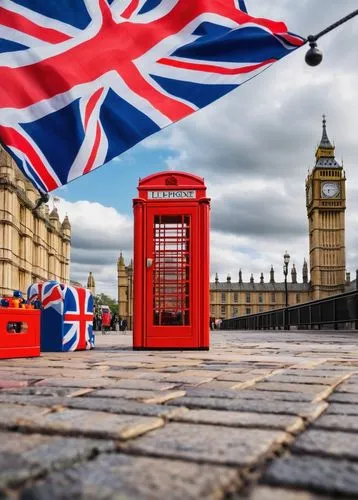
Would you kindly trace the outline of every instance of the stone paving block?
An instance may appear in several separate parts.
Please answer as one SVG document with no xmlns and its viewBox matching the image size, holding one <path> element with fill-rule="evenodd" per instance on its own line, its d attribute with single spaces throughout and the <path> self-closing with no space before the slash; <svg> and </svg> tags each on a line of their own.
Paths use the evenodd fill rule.
<svg viewBox="0 0 358 500">
<path fill-rule="evenodd" d="M 13 404 L 1 404 L 0 409 L 0 426 L 4 428 L 13 428 L 23 424 L 30 425 L 34 423 L 38 419 L 44 418 L 45 415 L 49 413 L 50 409 L 48 408 L 42 408 L 35 406 L 27 405 L 25 412 L 23 407 L 19 405 Z"/>
<path fill-rule="evenodd" d="M 253 429 L 237 429 L 220 426 L 187 424 L 183 423 L 169 423 L 164 428 L 122 445 L 123 450 L 156 456 L 197 461 L 208 463 L 231 465 L 246 465 L 251 464 L 280 444 L 288 440 L 288 435 L 284 432 L 271 430 Z"/>
<path fill-rule="evenodd" d="M 61 404 L 64 398 L 60 397 L 41 396 L 37 396 L 16 394 L 7 394 L 0 393 L 0 413 L 3 404 L 8 405 L 20 405 L 24 406 L 28 405 L 46 407 L 50 408 L 50 407 Z"/>
<path fill-rule="evenodd" d="M 313 426 L 318 428 L 335 430 L 337 431 L 341 430 L 342 431 L 349 431 L 358 432 L 358 419 L 356 415 L 346 415 L 324 414 L 318 419 L 313 423 Z"/>
<path fill-rule="evenodd" d="M 272 382 L 266 381 L 268 382 L 261 382 L 255 385 L 255 390 L 275 391 L 294 392 L 298 392 L 317 395 L 320 395 L 322 398 L 329 394 L 331 388 L 317 384 L 313 384 L 279 383 Z"/>
<path fill-rule="evenodd" d="M 322 495 L 313 493 L 308 491 L 301 491 L 303 490 L 281 488 L 266 486 L 256 486 L 249 496 L 244 497 L 239 495 L 233 496 L 233 500 L 245 499 L 248 500 L 334 500 L 333 496 Z"/>
<path fill-rule="evenodd" d="M 322 493 L 358 496 L 358 463 L 342 460 L 336 460 L 328 458 L 320 458 L 312 456 L 288 456 L 277 460 L 272 463 L 264 476 L 264 481 L 274 485 L 304 488 L 310 489 Z"/>
<path fill-rule="evenodd" d="M 187 393 L 183 390 L 161 391 L 146 390 L 124 389 L 102 389 L 90 393 L 90 397 L 97 397 L 120 398 L 139 401 L 143 402 L 156 404 L 163 403 L 172 399 L 183 396 Z"/>
<path fill-rule="evenodd" d="M 354 415 L 358 416 L 358 405 L 356 404 L 351 404 L 343 403 L 345 404 L 335 403 L 330 403 L 328 408 L 327 409 L 326 414 L 348 415 Z"/>
<path fill-rule="evenodd" d="M 166 391 L 176 387 L 181 384 L 177 383 L 153 381 L 149 380 L 128 379 L 128 380 L 123 379 L 111 384 L 112 388 L 134 389 L 139 390 L 137 389 L 152 390 L 161 390 Z"/>
<path fill-rule="evenodd" d="M 318 368 L 310 369 L 295 369 L 291 368 L 285 371 L 281 374 L 290 377 L 302 377 L 319 378 L 317 379 L 325 378 L 334 380 L 350 376 L 351 372 L 347 372 L 346 370 L 322 370 Z"/>
<path fill-rule="evenodd" d="M 45 414 L 30 420 L 27 416 L 20 419 L 18 417 L 18 426 L 32 429 L 36 431 L 52 431 L 72 435 L 79 435 L 99 438 L 124 440 L 129 439 L 158 428 L 164 425 L 164 421 L 160 418 L 134 415 L 113 414 L 97 411 L 91 411 L 71 409 L 60 409 L 59 411 Z"/>
<path fill-rule="evenodd" d="M 72 468 L 65 472 L 54 473 L 46 479 L 25 490 L 19 500 L 75 499 L 100 500 L 118 499 L 125 500 L 192 500 L 203 499 L 214 500 L 222 497 L 224 492 L 228 489 L 239 485 L 238 473 L 232 468 L 192 463 L 176 460 L 166 460 L 155 458 L 136 457 L 116 454 L 118 455 L 103 455 L 86 464 Z"/>
<path fill-rule="evenodd" d="M 311 385 L 309 384 L 318 385 L 316 384 L 323 385 L 334 385 L 338 383 L 343 377 L 322 377 L 300 376 L 302 375 L 297 376 L 293 376 L 284 374 L 279 375 L 274 375 L 270 377 L 265 379 L 266 381 L 274 383 L 300 384 L 304 384 Z"/>
<path fill-rule="evenodd" d="M 280 401 L 252 400 L 232 400 L 221 398 L 196 398 L 187 396 L 170 401 L 172 405 L 184 406 L 190 408 L 197 408 L 246 412 L 261 413 L 268 413 L 288 415 L 296 415 L 311 420 L 317 418 L 327 407 L 327 403 L 324 402 L 315 404 L 295 402 Z"/>
<path fill-rule="evenodd" d="M 305 402 L 312 402 L 316 395 L 312 395 L 303 393 L 284 392 L 278 391 L 258 391 L 247 389 L 224 390 L 216 389 L 207 389 L 199 387 L 200 388 L 186 388 L 186 392 L 187 396 L 198 397 L 211 397 L 231 399 L 242 399 L 265 400 L 273 401 L 274 400 L 290 401 Z"/>
<path fill-rule="evenodd" d="M 180 373 L 174 374 L 168 375 L 170 376 L 165 377 L 165 382 L 169 383 L 182 384 L 189 384 L 195 386 L 200 385 L 204 383 L 208 383 L 212 381 L 214 377 L 204 376 L 200 377 L 196 375 L 195 376 L 191 375 L 184 375 L 185 371 Z"/>
<path fill-rule="evenodd" d="M 0 379 L 0 389 L 9 389 L 14 388 L 25 387 L 29 385 L 29 381 L 28 379 L 24 380 L 18 380 L 12 379 L 8 378 L 10 379 Z"/>
<path fill-rule="evenodd" d="M 223 390 L 237 388 L 244 386 L 248 382 L 227 381 L 223 381 L 213 380 L 213 381 L 201 384 L 199 388 L 206 389 L 210 389 Z M 253 385 L 254 381 L 252 381 Z"/>
<path fill-rule="evenodd" d="M 254 382 L 263 379 L 266 374 L 255 374 L 250 372 L 246 373 L 235 373 L 225 372 L 216 378 L 219 381 L 230 381 L 239 382 L 252 381 Z"/>
<path fill-rule="evenodd" d="M 330 402 L 334 402 L 348 404 L 358 404 L 358 392 L 357 394 L 351 393 L 337 393 L 335 392 L 329 396 L 328 401 Z"/>
<path fill-rule="evenodd" d="M 72 387 L 62 387 L 33 386 L 16 389 L 12 389 L 6 392 L 6 394 L 11 395 L 25 395 L 29 396 L 33 395 L 35 396 L 50 397 L 73 397 L 80 396 L 91 393 L 92 389 Z"/>
<path fill-rule="evenodd" d="M 353 460 L 358 461 L 358 435 L 351 432 L 344 432 L 323 430 L 309 429 L 296 439 L 291 450 L 295 453 L 299 453 L 303 454 L 307 453 L 336 458 Z"/>
<path fill-rule="evenodd" d="M 182 414 L 183 410 L 187 411 L 186 409 L 174 406 L 148 404 L 122 399 L 98 398 L 93 398 L 88 397 L 84 398 L 70 398 L 61 401 L 63 405 L 69 408 L 82 409 L 107 412 L 112 413 L 136 415 L 151 416 L 165 417 L 167 418 Z"/>
<path fill-rule="evenodd" d="M 338 386 L 334 391 L 346 393 L 351 393 L 358 394 L 358 384 L 345 382 L 344 383 Z"/>
<path fill-rule="evenodd" d="M 38 434 L 27 435 L 13 432 L 0 432 L 0 497 L 1 495 L 1 489 L 7 487 L 14 487 L 28 479 L 52 470 L 57 470 L 71 466 L 74 462 L 89 458 L 100 452 L 115 450 L 115 443 L 112 441 L 107 441 L 78 438 L 71 438 L 48 436 L 42 436 Z"/>
<path fill-rule="evenodd" d="M 113 379 L 107 378 L 100 376 L 96 379 L 78 378 L 48 378 L 36 383 L 35 386 L 45 386 L 60 387 L 58 386 L 67 387 L 95 388 L 106 388 L 107 386 L 111 386 L 117 382 Z"/>
<path fill-rule="evenodd" d="M 299 431 L 303 426 L 303 420 L 299 417 L 287 415 L 280 415 L 260 413 L 252 413 L 225 411 L 208 410 L 191 410 L 177 416 L 171 417 L 172 420 L 177 421 L 205 424 L 222 425 L 231 427 L 262 428 L 280 429 L 293 433 Z"/>
</svg>

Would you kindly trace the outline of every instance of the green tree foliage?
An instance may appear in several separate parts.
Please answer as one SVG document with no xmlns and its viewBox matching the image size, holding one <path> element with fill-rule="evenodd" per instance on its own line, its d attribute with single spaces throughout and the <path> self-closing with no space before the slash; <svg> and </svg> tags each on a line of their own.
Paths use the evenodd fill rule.
<svg viewBox="0 0 358 500">
<path fill-rule="evenodd" d="M 118 313 L 118 303 L 116 300 L 105 294 L 101 293 L 102 294 L 97 294 L 94 299 L 95 304 L 96 308 L 102 305 L 108 305 L 110 309 L 112 314 L 114 313 Z"/>
</svg>

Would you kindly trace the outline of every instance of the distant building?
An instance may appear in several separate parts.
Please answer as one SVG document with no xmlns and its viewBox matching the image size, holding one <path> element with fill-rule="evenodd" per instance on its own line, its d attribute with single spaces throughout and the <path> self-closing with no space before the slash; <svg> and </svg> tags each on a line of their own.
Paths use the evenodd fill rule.
<svg viewBox="0 0 358 500">
<path fill-rule="evenodd" d="M 118 313 L 120 318 L 127 320 L 128 329 L 132 330 L 133 322 L 133 261 L 131 260 L 128 266 L 126 266 L 124 260 L 123 256 L 121 251 L 118 261 L 117 266 L 118 292 Z"/>
<path fill-rule="evenodd" d="M 25 178 L 9 155 L 0 146 L 0 295 L 12 294 L 13 290 L 18 289 L 25 293 L 29 285 L 34 282 L 52 279 L 65 283 L 69 283 L 71 238 L 71 226 L 67 216 L 60 222 L 56 207 L 50 213 L 48 205 L 44 205 L 34 213 L 33 209 L 39 196 L 38 192 L 29 181 Z"/>
<path fill-rule="evenodd" d="M 345 268 L 345 243 L 346 177 L 342 166 L 335 160 L 335 148 L 328 138 L 325 117 L 323 117 L 322 137 L 316 152 L 316 162 L 306 181 L 306 200 L 309 234 L 309 258 L 310 278 L 308 270 L 308 263 L 304 260 L 300 283 L 294 263 L 290 268 L 287 285 L 288 291 L 288 304 L 292 305 L 322 298 L 355 288 L 356 283 L 352 282 Z M 272 310 L 285 307 L 286 302 L 285 281 L 277 281 L 273 267 L 271 267 L 269 282 L 264 282 L 263 272 L 257 282 L 252 274 L 249 282 L 243 282 L 241 269 L 236 280 L 232 280 L 229 275 L 222 283 L 217 274 L 214 282 L 210 283 L 210 316 L 224 319 Z M 118 283 L 119 313 L 122 317 L 131 318 L 133 294 L 132 280 L 133 265 L 126 266 L 122 254 L 118 262 Z"/>
</svg>

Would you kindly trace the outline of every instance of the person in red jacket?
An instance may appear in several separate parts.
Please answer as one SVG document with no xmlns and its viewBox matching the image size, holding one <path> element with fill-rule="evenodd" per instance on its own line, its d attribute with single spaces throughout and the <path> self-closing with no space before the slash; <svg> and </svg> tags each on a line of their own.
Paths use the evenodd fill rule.
<svg viewBox="0 0 358 500">
<path fill-rule="evenodd" d="M 102 307 L 102 334 L 105 334 L 107 330 L 108 331 L 110 330 L 111 320 L 111 315 L 109 307 L 103 306 Z"/>
</svg>

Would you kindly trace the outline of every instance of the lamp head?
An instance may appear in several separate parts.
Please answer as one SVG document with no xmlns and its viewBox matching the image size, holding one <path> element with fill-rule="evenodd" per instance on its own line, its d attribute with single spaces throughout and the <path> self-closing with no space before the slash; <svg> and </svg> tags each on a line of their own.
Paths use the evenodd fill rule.
<svg viewBox="0 0 358 500">
<path fill-rule="evenodd" d="M 308 39 L 310 47 L 305 56 L 305 60 L 308 65 L 313 67 L 317 66 L 322 62 L 323 58 L 323 53 L 319 50 L 317 46 L 317 43 L 314 38 L 315 37 L 309 36 Z"/>
<path fill-rule="evenodd" d="M 286 266 L 288 265 L 290 260 L 290 256 L 287 251 L 286 249 L 286 253 L 284 255 L 284 262 Z"/>
</svg>

